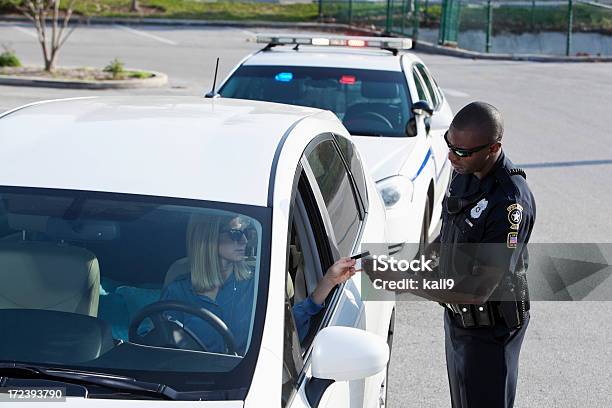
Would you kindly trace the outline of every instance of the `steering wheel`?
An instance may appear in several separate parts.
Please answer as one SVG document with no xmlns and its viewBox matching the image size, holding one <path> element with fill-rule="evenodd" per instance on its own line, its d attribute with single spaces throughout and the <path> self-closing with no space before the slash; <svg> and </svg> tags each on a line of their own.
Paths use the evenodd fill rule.
<svg viewBox="0 0 612 408">
<path fill-rule="evenodd" d="M 225 323 L 220 318 L 210 311 L 182 301 L 172 300 L 166 300 L 153 303 L 144 307 L 132 320 L 129 325 L 128 337 L 130 341 L 135 342 L 142 340 L 144 336 L 140 336 L 137 331 L 138 328 L 146 318 L 150 318 L 153 323 L 154 327 L 153 331 L 157 332 L 161 337 L 161 341 L 163 345 L 180 346 L 181 338 L 186 337 L 182 334 L 186 333 L 190 339 L 194 343 L 203 351 L 208 351 L 206 347 L 198 337 L 190 330 L 165 317 L 163 313 L 169 311 L 178 311 L 198 317 L 212 326 L 221 336 L 229 354 L 237 355 L 235 339 L 233 335 Z"/>
<path fill-rule="evenodd" d="M 390 121 L 383 115 L 377 112 L 371 111 L 367 111 L 357 115 L 354 119 L 348 121 L 347 123 L 356 122 L 374 121 L 383 124 L 387 128 L 391 130 L 395 128 Z"/>
</svg>

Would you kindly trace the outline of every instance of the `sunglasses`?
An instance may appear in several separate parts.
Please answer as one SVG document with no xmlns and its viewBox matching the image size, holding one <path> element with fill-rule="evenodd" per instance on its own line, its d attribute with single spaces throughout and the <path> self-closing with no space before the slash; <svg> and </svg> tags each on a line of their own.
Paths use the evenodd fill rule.
<svg viewBox="0 0 612 408">
<path fill-rule="evenodd" d="M 473 154 L 482 150 L 492 145 L 494 143 L 489 143 L 484 145 L 469 149 L 465 149 L 456 147 L 449 142 L 448 137 L 448 131 L 445 131 L 444 138 L 449 150 L 453 152 L 457 156 L 462 158 L 469 157 Z"/>
<path fill-rule="evenodd" d="M 227 230 L 221 230 L 220 233 L 228 233 L 229 236 L 231 240 L 236 242 L 240 242 L 243 236 L 248 240 L 248 236 L 249 230 L 245 229 L 229 229 Z"/>
</svg>

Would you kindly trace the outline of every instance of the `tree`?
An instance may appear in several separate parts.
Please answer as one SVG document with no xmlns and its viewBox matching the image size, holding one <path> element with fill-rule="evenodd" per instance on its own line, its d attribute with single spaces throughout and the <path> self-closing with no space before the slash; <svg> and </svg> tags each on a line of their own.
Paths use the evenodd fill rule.
<svg viewBox="0 0 612 408">
<path fill-rule="evenodd" d="M 139 5 L 138 0 L 131 0 L 131 6 L 130 11 L 132 12 L 136 12 L 140 11 L 140 9 Z"/>
<path fill-rule="evenodd" d="M 72 16 L 75 0 L 69 0 L 68 4 L 62 16 L 60 10 L 60 4 L 61 0 L 23 0 L 19 10 L 34 23 L 42 50 L 44 59 L 45 71 L 49 72 L 53 71 L 59 50 L 73 32 L 76 26 L 66 31 L 69 21 Z M 51 29 L 51 33 L 48 32 L 47 25 L 47 18 L 50 17 Z"/>
</svg>

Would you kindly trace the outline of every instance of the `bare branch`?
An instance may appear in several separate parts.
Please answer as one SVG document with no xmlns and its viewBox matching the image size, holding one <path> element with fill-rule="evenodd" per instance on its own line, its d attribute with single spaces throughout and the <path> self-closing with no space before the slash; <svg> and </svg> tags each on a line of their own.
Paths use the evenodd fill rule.
<svg viewBox="0 0 612 408">
<path fill-rule="evenodd" d="M 74 27 L 69 31 L 64 39 L 62 39 L 62 34 L 63 36 L 64 31 L 68 25 L 72 15 L 74 6 L 75 0 L 71 0 L 68 5 L 61 29 L 60 30 L 58 38 L 58 47 L 61 47 L 66 40 L 74 30 L 77 26 Z"/>
<path fill-rule="evenodd" d="M 67 33 L 66 35 L 61 41 L 58 48 L 62 46 L 74 31 L 77 27 L 78 26 L 73 26 Z"/>
<path fill-rule="evenodd" d="M 55 50 L 58 46 L 59 40 L 57 36 L 58 26 L 59 10 L 60 0 L 54 0 L 53 2 L 52 27 L 52 33 L 51 42 L 52 54 L 55 54 Z"/>
</svg>

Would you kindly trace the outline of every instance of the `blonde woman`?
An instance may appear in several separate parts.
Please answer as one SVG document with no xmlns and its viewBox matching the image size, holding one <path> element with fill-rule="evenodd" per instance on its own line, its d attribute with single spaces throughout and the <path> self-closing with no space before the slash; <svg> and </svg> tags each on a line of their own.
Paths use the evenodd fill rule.
<svg viewBox="0 0 612 408">
<path fill-rule="evenodd" d="M 204 216 L 198 215 L 191 218 L 187 228 L 187 260 L 185 264 L 185 273 L 168 285 L 162 294 L 161 300 L 180 300 L 209 310 L 222 319 L 234 335 L 238 353 L 244 355 L 251 322 L 254 288 L 253 269 L 245 260 L 247 242 L 246 233 L 248 222 L 241 216 Z M 313 292 L 309 297 L 293 306 L 293 312 L 300 340 L 304 339 L 309 330 L 311 317 L 321 311 L 324 301 L 335 286 L 348 280 L 355 272 L 354 266 L 355 261 L 348 258 L 342 258 L 330 267 Z M 225 344 L 220 334 L 201 318 L 178 312 L 172 312 L 172 316 L 199 338 L 209 351 L 220 352 L 225 351 Z"/>
</svg>

